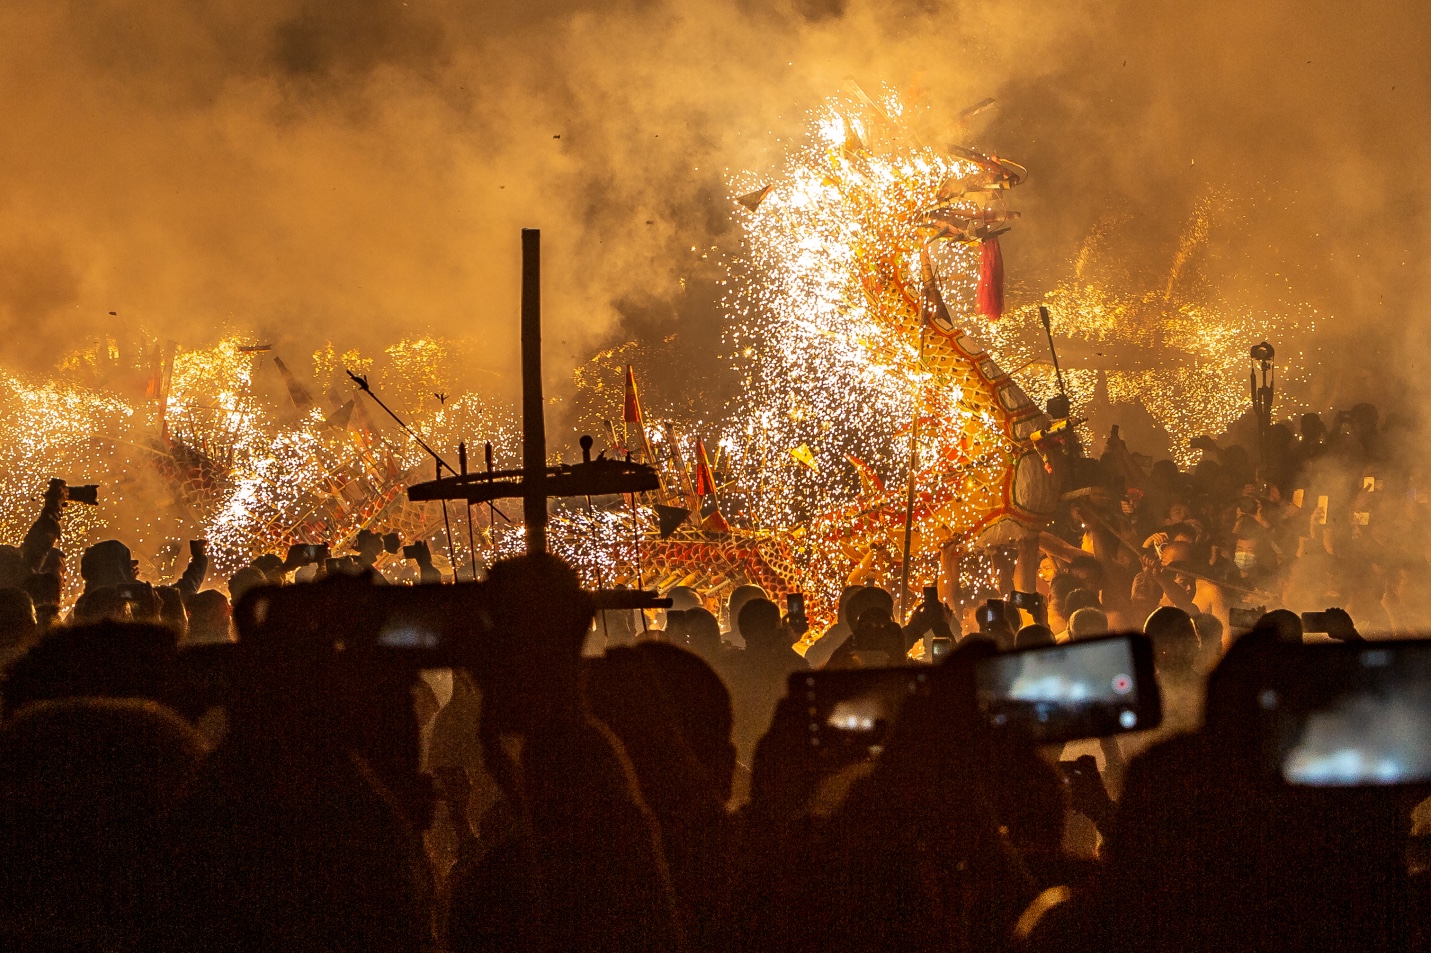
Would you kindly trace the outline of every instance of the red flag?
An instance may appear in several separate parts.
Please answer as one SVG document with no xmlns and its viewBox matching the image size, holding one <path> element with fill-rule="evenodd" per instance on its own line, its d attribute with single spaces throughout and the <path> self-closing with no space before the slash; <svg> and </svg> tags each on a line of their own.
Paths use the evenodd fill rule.
<svg viewBox="0 0 1431 953">
<path fill-rule="evenodd" d="M 631 424 L 644 425 L 632 366 L 628 365 L 626 370 L 625 391 L 624 422 Z"/>
<path fill-rule="evenodd" d="M 996 320 L 1001 317 L 1004 307 L 1004 275 L 1003 260 L 998 238 L 993 236 L 981 242 L 981 267 L 977 290 L 978 311 L 991 320 Z"/>
<path fill-rule="evenodd" d="M 696 482 L 696 494 L 701 497 L 714 496 L 716 487 L 703 441 L 698 436 L 696 448 L 697 465 Z"/>
</svg>

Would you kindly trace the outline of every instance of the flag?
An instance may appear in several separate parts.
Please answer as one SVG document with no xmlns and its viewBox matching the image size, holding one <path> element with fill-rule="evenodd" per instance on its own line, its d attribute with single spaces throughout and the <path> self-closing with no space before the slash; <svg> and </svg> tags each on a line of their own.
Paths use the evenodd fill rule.
<svg viewBox="0 0 1431 953">
<path fill-rule="evenodd" d="M 697 464 L 696 483 L 695 489 L 698 497 L 716 496 L 716 484 L 711 469 L 709 461 L 702 439 L 698 437 L 696 447 Z"/>
<path fill-rule="evenodd" d="M 702 521 L 701 526 L 702 530 L 709 533 L 721 535 L 730 533 L 730 528 L 729 524 L 717 508 Z"/>
<path fill-rule="evenodd" d="M 643 419 L 632 366 L 628 365 L 626 370 L 625 389 L 624 421 L 629 424 L 643 425 Z"/>
<path fill-rule="evenodd" d="M 885 491 L 885 485 L 881 478 L 861 459 L 850 453 L 846 458 L 856 470 L 860 480 L 864 494 L 868 497 L 872 498 L 883 495 Z"/>
<path fill-rule="evenodd" d="M 661 539 L 669 538 L 686 519 L 690 512 L 686 507 L 674 507 L 657 504 L 654 508 L 658 519 L 659 533 Z"/>
<path fill-rule="evenodd" d="M 294 406 L 301 412 L 308 412 L 312 407 L 314 402 L 308 391 L 290 370 L 278 355 L 274 355 L 274 364 L 282 377 Z"/>
<path fill-rule="evenodd" d="M 977 289 L 978 311 L 991 320 L 996 320 L 1001 317 L 1004 307 L 1004 270 L 1002 254 L 997 237 L 990 237 L 981 242 L 981 266 Z"/>
<path fill-rule="evenodd" d="M 773 185 L 767 185 L 761 188 L 743 195 L 736 197 L 737 202 L 751 211 L 757 210 L 759 206 L 768 195 L 773 188 Z"/>
<path fill-rule="evenodd" d="M 802 444 L 799 446 L 791 449 L 790 453 L 793 459 L 797 462 L 807 467 L 813 472 L 818 473 L 818 465 L 813 453 L 808 444 Z"/>
</svg>

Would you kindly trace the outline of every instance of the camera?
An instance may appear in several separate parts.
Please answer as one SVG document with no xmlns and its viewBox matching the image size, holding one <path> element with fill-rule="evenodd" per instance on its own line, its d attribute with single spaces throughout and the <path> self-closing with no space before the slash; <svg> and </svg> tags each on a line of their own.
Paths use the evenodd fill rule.
<svg viewBox="0 0 1431 953">
<path fill-rule="evenodd" d="M 1071 414 L 1071 401 L 1066 395 L 1060 393 L 1053 396 L 1047 401 L 1047 415 L 1054 420 L 1066 420 Z"/>
<path fill-rule="evenodd" d="M 1250 351 L 1250 356 L 1252 360 L 1261 361 L 1272 361 L 1276 355 L 1273 347 L 1268 342 L 1264 341 L 1252 347 Z"/>
<path fill-rule="evenodd" d="M 65 481 L 56 478 L 51 478 L 47 495 L 58 492 L 61 500 L 85 505 L 98 506 L 98 485 L 69 486 Z"/>
</svg>

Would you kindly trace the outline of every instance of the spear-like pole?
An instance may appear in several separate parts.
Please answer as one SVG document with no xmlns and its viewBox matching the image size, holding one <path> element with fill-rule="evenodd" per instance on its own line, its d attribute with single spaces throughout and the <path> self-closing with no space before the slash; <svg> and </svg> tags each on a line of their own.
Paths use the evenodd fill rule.
<svg viewBox="0 0 1431 953">
<path fill-rule="evenodd" d="M 911 440 L 907 482 L 905 523 L 903 543 L 903 555 L 899 601 L 899 621 L 904 624 L 907 609 L 912 541 L 912 524 L 915 496 L 915 483 L 918 460 L 919 423 L 922 410 L 923 383 L 917 379 L 913 421 L 911 427 Z M 927 339 L 927 322 L 921 321 L 921 330 L 918 367 L 922 373 Z"/>
</svg>

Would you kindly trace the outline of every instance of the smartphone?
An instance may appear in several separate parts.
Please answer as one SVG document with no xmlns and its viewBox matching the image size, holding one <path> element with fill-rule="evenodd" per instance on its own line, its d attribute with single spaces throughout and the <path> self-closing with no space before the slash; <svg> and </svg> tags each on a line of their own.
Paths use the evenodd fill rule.
<svg viewBox="0 0 1431 953">
<path fill-rule="evenodd" d="M 804 595 L 801 593 L 789 593 L 786 597 L 786 615 L 793 618 L 805 618 L 805 608 Z"/>
<path fill-rule="evenodd" d="M 1267 767 L 1290 785 L 1316 787 L 1376 787 L 1431 783 L 1431 638 L 1374 643 L 1295 645 L 1279 646 L 1279 663 L 1269 670 L 1269 683 L 1258 694 L 1258 705 L 1266 715 L 1262 748 Z"/>
<path fill-rule="evenodd" d="M 127 584 L 122 584 L 116 587 L 117 596 L 122 601 L 134 603 L 151 601 L 153 594 L 153 589 L 150 583 L 136 582 Z"/>
<path fill-rule="evenodd" d="M 941 659 L 953 652 L 954 642 L 952 638 L 935 636 L 930 641 L 931 659 L 936 661 Z"/>
<path fill-rule="evenodd" d="M 923 604 L 930 606 L 938 606 L 940 602 L 937 585 L 928 585 L 923 588 Z"/>
<path fill-rule="evenodd" d="M 1304 612 L 1300 615 L 1303 633 L 1329 633 L 1331 624 L 1330 615 L 1326 610 L 1319 612 Z"/>
<path fill-rule="evenodd" d="M 402 548 L 402 555 L 404 559 L 408 559 L 415 560 L 420 558 L 420 555 L 425 547 L 422 543 L 405 544 Z"/>
<path fill-rule="evenodd" d="M 196 539 L 190 541 L 189 545 L 191 556 L 201 556 L 205 554 L 207 550 L 207 539 Z"/>
<path fill-rule="evenodd" d="M 1009 605 L 1015 608 L 1035 614 L 1043 608 L 1043 597 L 1035 592 L 1022 592 L 1016 590 L 1009 593 Z"/>
<path fill-rule="evenodd" d="M 976 621 L 982 631 L 996 625 L 1007 623 L 1007 616 L 1005 604 L 1001 599 L 988 599 L 976 609 Z"/>
<path fill-rule="evenodd" d="M 1161 696 L 1154 672 L 1152 644 L 1146 636 L 1134 633 L 1010 651 L 984 659 L 976 668 L 977 701 L 996 730 L 1020 731 L 1039 743 L 1052 743 L 1155 728 L 1161 721 Z"/>
<path fill-rule="evenodd" d="M 1252 630 L 1267 611 L 1266 606 L 1249 607 L 1229 607 L 1229 621 L 1232 628 L 1237 629 Z"/>
<path fill-rule="evenodd" d="M 817 762 L 827 771 L 879 756 L 907 698 L 927 693 L 928 668 L 907 666 L 900 667 L 799 672 L 790 675 L 787 687 L 789 698 L 803 700 L 808 719 L 807 743 Z"/>
</svg>

